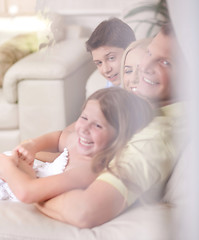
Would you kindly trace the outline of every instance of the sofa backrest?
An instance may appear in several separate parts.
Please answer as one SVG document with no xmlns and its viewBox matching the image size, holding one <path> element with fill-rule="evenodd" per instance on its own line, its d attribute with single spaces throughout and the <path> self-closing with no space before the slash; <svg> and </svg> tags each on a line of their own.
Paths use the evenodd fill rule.
<svg viewBox="0 0 199 240">
<path fill-rule="evenodd" d="M 166 191 L 163 199 L 164 201 L 176 206 L 182 203 L 182 204 L 186 202 L 188 196 L 187 191 L 189 188 L 189 182 L 188 180 L 190 176 L 188 171 L 190 163 L 190 157 L 191 145 L 190 145 L 185 148 L 178 161 L 168 182 L 166 187 Z"/>
<path fill-rule="evenodd" d="M 86 97 L 90 96 L 93 93 L 98 90 L 102 88 L 105 88 L 107 83 L 107 80 L 101 75 L 97 69 L 90 75 L 90 76 L 88 80 L 87 79 L 86 90 Z"/>
</svg>

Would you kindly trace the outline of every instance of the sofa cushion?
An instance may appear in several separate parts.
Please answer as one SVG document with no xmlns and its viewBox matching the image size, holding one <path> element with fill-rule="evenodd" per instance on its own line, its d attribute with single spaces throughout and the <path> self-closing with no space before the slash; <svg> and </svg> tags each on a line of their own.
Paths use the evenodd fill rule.
<svg viewBox="0 0 199 240">
<path fill-rule="evenodd" d="M 194 233 L 198 233 L 198 172 L 198 157 L 195 153 L 196 146 L 193 146 L 193 143 L 190 142 L 188 146 L 184 150 L 175 168 L 167 185 L 166 193 L 163 200 L 171 206 L 171 219 L 170 223 L 172 227 L 172 235 L 175 236 L 175 239 L 199 239 Z"/>
<path fill-rule="evenodd" d="M 175 206 L 178 206 L 182 204 L 185 204 L 187 200 L 189 197 L 188 192 L 189 186 L 190 172 L 187 170 L 190 169 L 191 161 L 190 162 L 191 150 L 191 146 L 189 145 L 183 152 L 180 157 L 166 186 L 166 190 L 164 198 L 164 201 Z"/>
<path fill-rule="evenodd" d="M 98 90 L 102 88 L 105 88 L 107 84 L 107 80 L 100 74 L 98 70 L 95 70 L 90 76 L 87 82 L 86 87 L 86 97 L 90 96 L 93 93 Z"/>
<path fill-rule="evenodd" d="M 0 223 L 1 221 L 0 230 L 0 240 L 9 240 L 18 239 L 23 240 L 27 239 L 48 240 L 62 240 L 66 239 L 75 240 L 108 240 L 112 239 L 117 240 L 129 240 L 133 239 L 140 240 L 166 240 L 171 239 L 169 236 L 170 232 L 169 219 L 170 215 L 169 214 L 168 207 L 161 205 L 132 208 L 116 218 L 100 226 L 90 229 L 80 229 L 70 225 L 62 223 L 47 217 L 42 214 L 32 205 L 28 205 L 20 203 L 4 201 L 0 201 Z"/>
<path fill-rule="evenodd" d="M 6 101 L 4 97 L 2 88 L 0 88 L 0 115 L 1 113 L 0 122 L 0 130 L 13 129 L 19 128 L 18 127 L 19 123 L 18 118 L 18 105 L 14 103 L 9 103 Z"/>
<path fill-rule="evenodd" d="M 6 130 L 1 130 L 0 133 L 0 153 L 11 150 L 17 146 L 21 140 L 20 137 L 20 133 L 19 129 L 4 129 Z"/>
</svg>

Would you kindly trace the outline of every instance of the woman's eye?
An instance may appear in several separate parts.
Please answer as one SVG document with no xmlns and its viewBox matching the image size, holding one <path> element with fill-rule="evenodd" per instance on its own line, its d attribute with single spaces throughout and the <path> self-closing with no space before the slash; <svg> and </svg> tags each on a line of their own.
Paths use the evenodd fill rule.
<svg viewBox="0 0 199 240">
<path fill-rule="evenodd" d="M 129 70 L 125 71 L 125 74 L 129 74 L 133 72 L 132 70 Z"/>
<path fill-rule="evenodd" d="M 83 116 L 81 116 L 81 119 L 86 120 L 88 120 L 87 117 Z"/>
<path fill-rule="evenodd" d="M 124 71 L 125 74 L 129 74 L 133 72 L 133 70 L 129 68 L 125 68 Z"/>
</svg>

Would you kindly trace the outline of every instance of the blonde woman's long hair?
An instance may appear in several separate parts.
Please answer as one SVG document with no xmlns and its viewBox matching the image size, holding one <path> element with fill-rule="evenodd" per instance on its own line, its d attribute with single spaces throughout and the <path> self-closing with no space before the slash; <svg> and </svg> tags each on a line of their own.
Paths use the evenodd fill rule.
<svg viewBox="0 0 199 240">
<path fill-rule="evenodd" d="M 115 137 L 106 148 L 96 154 L 93 158 L 92 163 L 92 167 L 94 171 L 98 173 L 105 169 L 109 169 L 109 164 L 112 159 L 116 156 L 118 156 L 127 142 L 133 135 L 141 129 L 145 127 L 153 118 L 153 112 L 148 102 L 137 96 L 121 88 L 117 87 L 112 87 L 103 89 L 97 91 L 88 98 L 84 106 L 84 108 L 89 100 L 97 100 L 100 106 L 102 112 L 104 116 L 110 125 L 115 129 L 116 133 Z"/>
</svg>

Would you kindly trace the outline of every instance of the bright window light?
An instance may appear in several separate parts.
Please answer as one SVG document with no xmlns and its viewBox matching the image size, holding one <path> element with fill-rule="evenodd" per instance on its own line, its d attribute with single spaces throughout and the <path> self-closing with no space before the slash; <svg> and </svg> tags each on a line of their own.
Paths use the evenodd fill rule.
<svg viewBox="0 0 199 240">
<path fill-rule="evenodd" d="M 48 28 L 49 22 L 43 19 L 36 16 L 19 16 L 21 17 L 5 18 L 0 18 L 0 32 L 26 32 L 41 31 L 45 30 Z"/>
<path fill-rule="evenodd" d="M 14 5 L 10 5 L 8 11 L 8 13 L 12 16 L 16 15 L 19 11 L 19 10 L 18 6 L 13 4 Z"/>
</svg>

